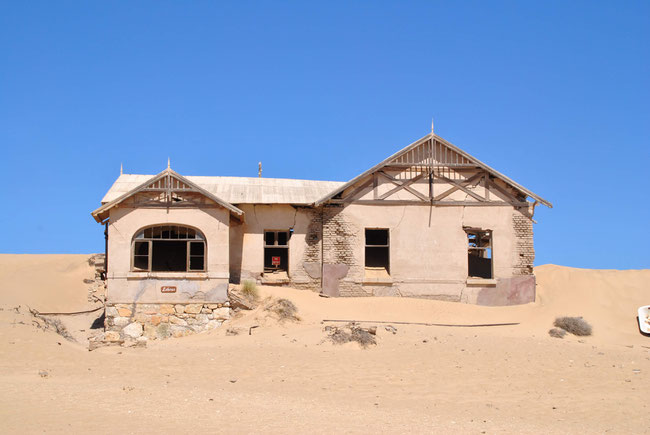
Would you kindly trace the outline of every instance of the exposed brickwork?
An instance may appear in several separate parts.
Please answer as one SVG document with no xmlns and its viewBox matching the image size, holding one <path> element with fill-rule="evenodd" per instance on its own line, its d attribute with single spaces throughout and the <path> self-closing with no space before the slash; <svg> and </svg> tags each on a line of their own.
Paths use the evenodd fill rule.
<svg viewBox="0 0 650 435">
<path fill-rule="evenodd" d="M 305 249 L 301 262 L 291 274 L 291 281 L 290 285 L 295 288 L 320 291 L 321 287 L 321 278 L 320 274 L 321 266 L 322 238 L 322 214 L 320 209 L 314 209 L 304 208 L 304 212 L 309 213 L 310 221 L 305 236 Z"/>
<path fill-rule="evenodd" d="M 361 263 L 362 259 L 355 256 L 354 246 L 360 246 L 363 242 L 358 240 L 362 235 L 360 230 L 352 223 L 345 218 L 344 208 L 341 206 L 334 206 L 330 205 L 323 208 L 323 258 L 325 263 L 332 264 L 344 264 L 349 266 L 349 270 L 346 276 L 339 281 L 339 292 L 340 296 L 371 296 L 371 292 L 366 291 L 360 283 L 363 279 L 364 269 Z"/>
<path fill-rule="evenodd" d="M 513 265 L 513 275 L 533 275 L 533 266 L 535 255 L 533 239 L 533 223 L 531 218 L 517 210 L 513 210 L 513 215 L 512 219 L 516 242 Z"/>
</svg>

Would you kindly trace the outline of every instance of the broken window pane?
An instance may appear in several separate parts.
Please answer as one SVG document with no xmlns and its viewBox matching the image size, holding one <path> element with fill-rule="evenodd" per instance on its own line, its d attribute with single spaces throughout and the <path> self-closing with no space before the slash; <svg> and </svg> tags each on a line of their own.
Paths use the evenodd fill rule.
<svg viewBox="0 0 650 435">
<path fill-rule="evenodd" d="M 492 235 L 490 230 L 482 230 L 466 229 L 468 240 L 468 276 L 489 279 L 493 278 L 492 263 Z"/>
<path fill-rule="evenodd" d="M 389 242 L 389 233 L 388 229 L 365 229 L 365 261 L 366 275 L 377 275 L 377 277 L 384 276 L 390 273 Z"/>
<path fill-rule="evenodd" d="M 181 241 L 171 241 L 163 240 L 161 241 L 154 241 L 152 244 L 152 271 L 186 271 L 187 267 L 187 242 Z"/>
<path fill-rule="evenodd" d="M 135 269 L 148 270 L 149 246 L 149 241 L 143 242 L 134 242 L 134 253 L 133 264 Z"/>
<path fill-rule="evenodd" d="M 200 242 L 191 242 L 190 245 L 190 255 L 201 255 L 201 257 L 204 253 L 204 243 Z"/>
<path fill-rule="evenodd" d="M 133 249 L 133 269 L 138 270 L 149 270 L 150 262 L 152 271 L 172 271 L 205 270 L 205 244 L 201 233 L 190 228 L 176 225 L 161 225 L 144 229 L 136 234 Z"/>
<path fill-rule="evenodd" d="M 285 247 L 276 247 L 272 248 L 268 247 L 264 249 L 264 264 L 265 272 L 280 271 L 288 271 L 288 263 L 289 257 L 288 255 L 289 249 Z"/>
<path fill-rule="evenodd" d="M 191 256 L 190 259 L 190 264 L 189 266 L 190 270 L 199 271 L 205 270 L 204 269 L 204 257 L 202 256 Z"/>
<path fill-rule="evenodd" d="M 371 245 L 388 246 L 388 229 L 365 229 L 366 239 L 366 245 Z"/>
<path fill-rule="evenodd" d="M 264 257 L 264 268 L 265 272 L 288 272 L 289 264 L 289 249 L 288 245 L 289 235 L 289 231 L 274 231 L 266 230 L 264 233 L 265 240 Z"/>
</svg>

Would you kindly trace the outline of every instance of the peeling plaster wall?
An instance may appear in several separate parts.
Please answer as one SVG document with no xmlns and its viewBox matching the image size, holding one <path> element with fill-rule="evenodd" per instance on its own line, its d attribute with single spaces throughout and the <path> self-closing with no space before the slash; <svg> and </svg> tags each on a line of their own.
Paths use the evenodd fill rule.
<svg viewBox="0 0 650 435">
<path fill-rule="evenodd" d="M 491 305 L 504 305 L 534 301 L 534 276 L 512 280 L 515 276 L 522 275 L 518 257 L 521 249 L 532 249 L 532 223 L 528 217 L 510 207 L 431 207 L 427 205 L 385 206 L 351 204 L 344 207 L 324 207 L 323 219 L 324 291 L 331 296 L 399 296 L 428 298 Z M 468 285 L 467 268 L 467 237 L 463 226 L 483 228 L 493 230 L 493 261 L 494 281 L 476 286 Z M 390 236 L 390 279 L 379 282 L 365 277 L 364 262 L 365 228 L 388 228 Z"/>
<path fill-rule="evenodd" d="M 229 277 L 229 212 L 222 208 L 191 209 L 171 208 L 131 208 L 121 207 L 110 210 L 109 239 L 109 260 L 107 282 L 107 303 L 144 303 L 223 302 L 227 301 L 227 289 Z M 195 272 L 131 272 L 131 242 L 137 231 L 144 227 L 158 224 L 174 224 L 191 226 L 200 230 L 206 236 L 206 273 Z M 176 293 L 161 293 L 160 286 L 177 286 Z"/>
<path fill-rule="evenodd" d="M 318 210 L 306 207 L 297 207 L 282 204 L 266 205 L 251 205 L 243 204 L 237 206 L 245 212 L 246 222 L 239 227 L 235 227 L 230 240 L 241 244 L 240 253 L 241 258 L 239 266 L 231 264 L 231 273 L 240 275 L 242 280 L 247 279 L 263 280 L 267 278 L 263 276 L 264 268 L 264 230 L 294 230 L 289 242 L 289 274 L 288 282 L 281 283 L 298 288 L 306 288 L 316 290 L 320 290 L 321 249 L 320 214 Z M 236 252 L 240 247 L 232 246 Z"/>
</svg>

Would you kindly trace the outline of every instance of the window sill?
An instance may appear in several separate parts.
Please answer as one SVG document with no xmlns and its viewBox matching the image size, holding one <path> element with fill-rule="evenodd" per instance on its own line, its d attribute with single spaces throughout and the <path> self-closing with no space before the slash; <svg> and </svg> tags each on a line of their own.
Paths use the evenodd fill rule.
<svg viewBox="0 0 650 435">
<path fill-rule="evenodd" d="M 469 286 L 496 286 L 497 282 L 497 280 L 496 279 L 474 278 L 467 278 L 466 283 Z"/>
<path fill-rule="evenodd" d="M 264 272 L 261 277 L 262 284 L 271 284 L 269 285 L 278 284 L 288 284 L 291 280 L 286 271 L 277 271 L 273 272 Z"/>
<path fill-rule="evenodd" d="M 393 285 L 393 279 L 388 272 L 387 268 L 383 267 L 374 267 L 366 266 L 364 276 L 362 283 L 364 284 L 387 285 Z"/>
<path fill-rule="evenodd" d="M 136 271 L 132 271 L 127 273 L 127 279 L 189 279 L 204 280 L 209 278 L 208 272 L 158 272 Z"/>
</svg>

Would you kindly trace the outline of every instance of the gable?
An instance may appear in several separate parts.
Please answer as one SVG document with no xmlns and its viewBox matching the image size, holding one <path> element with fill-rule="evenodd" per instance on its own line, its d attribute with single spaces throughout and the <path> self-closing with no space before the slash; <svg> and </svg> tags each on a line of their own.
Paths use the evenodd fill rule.
<svg viewBox="0 0 650 435">
<path fill-rule="evenodd" d="M 409 145 L 315 202 L 316 207 L 326 202 L 365 201 L 419 201 L 433 204 L 448 205 L 456 204 L 469 205 L 482 205 L 493 204 L 498 201 L 518 206 L 527 205 L 527 198 L 531 197 L 536 201 L 552 208 L 552 204 L 445 140 L 432 133 Z"/>
<path fill-rule="evenodd" d="M 108 213 L 110 209 L 124 203 L 134 207 L 184 207 L 219 206 L 227 209 L 236 216 L 243 216 L 243 211 L 197 185 L 169 168 L 150 178 L 116 198 L 106 203 L 91 213 L 97 222 L 101 222 L 108 218 Z"/>
</svg>

